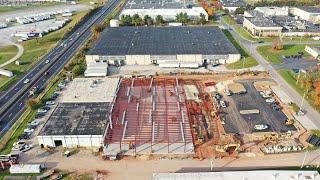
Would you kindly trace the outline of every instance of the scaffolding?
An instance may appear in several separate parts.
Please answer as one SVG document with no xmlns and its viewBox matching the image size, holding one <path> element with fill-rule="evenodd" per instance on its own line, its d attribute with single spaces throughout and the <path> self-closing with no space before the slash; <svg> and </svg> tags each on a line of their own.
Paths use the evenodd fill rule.
<svg viewBox="0 0 320 180">
<path fill-rule="evenodd" d="M 147 154 L 194 154 L 194 144 L 189 121 L 185 100 L 184 91 L 180 83 L 178 78 L 131 78 L 129 79 L 122 79 L 121 82 L 110 119 L 110 127 L 105 138 L 105 143 L 107 148 L 111 154 L 123 152 L 128 155 Z"/>
</svg>

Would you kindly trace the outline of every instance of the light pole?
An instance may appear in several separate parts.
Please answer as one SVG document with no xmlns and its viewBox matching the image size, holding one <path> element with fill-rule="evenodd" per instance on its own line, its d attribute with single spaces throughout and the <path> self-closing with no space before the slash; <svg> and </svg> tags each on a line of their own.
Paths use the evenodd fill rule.
<svg viewBox="0 0 320 180">
<path fill-rule="evenodd" d="M 302 163 L 300 169 L 302 169 L 305 163 L 305 162 L 307 155 L 308 151 L 306 151 L 304 155 L 304 158 Z"/>
</svg>

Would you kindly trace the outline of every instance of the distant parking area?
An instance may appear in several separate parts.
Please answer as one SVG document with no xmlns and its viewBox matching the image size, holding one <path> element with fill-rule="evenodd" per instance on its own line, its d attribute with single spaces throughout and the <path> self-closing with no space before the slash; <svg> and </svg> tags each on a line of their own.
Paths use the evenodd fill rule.
<svg viewBox="0 0 320 180">
<path fill-rule="evenodd" d="M 316 60 L 308 60 L 302 57 L 284 57 L 283 59 L 283 63 L 281 64 L 272 65 L 277 69 L 301 69 L 305 70 L 308 69 L 313 70 L 317 68 L 317 65 L 318 61 Z"/>
<path fill-rule="evenodd" d="M 230 96 L 223 94 L 223 99 L 228 106 L 224 108 L 220 108 L 220 116 L 223 122 L 223 125 L 227 133 L 238 133 L 243 134 L 252 133 L 257 131 L 264 132 L 286 132 L 290 130 L 296 130 L 293 125 L 285 125 L 285 121 L 288 119 L 286 115 L 280 109 L 276 110 L 272 107 L 271 103 L 267 103 L 265 98 L 257 91 L 253 85 L 253 81 L 236 81 L 239 83 L 243 84 L 248 93 L 241 94 L 234 94 Z M 240 110 L 259 110 L 259 113 L 255 114 L 240 114 Z M 269 127 L 267 129 L 259 130 L 255 129 L 255 125 L 266 125 Z M 276 102 L 273 104 L 277 104 Z"/>
</svg>

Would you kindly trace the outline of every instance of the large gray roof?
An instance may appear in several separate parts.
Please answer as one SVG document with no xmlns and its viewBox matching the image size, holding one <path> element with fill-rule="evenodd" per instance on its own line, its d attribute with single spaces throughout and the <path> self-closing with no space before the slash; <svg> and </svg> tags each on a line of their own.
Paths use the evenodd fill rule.
<svg viewBox="0 0 320 180">
<path fill-rule="evenodd" d="M 131 0 L 125 5 L 125 9 L 178 9 L 185 8 L 189 5 L 190 6 L 199 6 L 195 4 L 193 0 L 186 0 L 182 1 L 172 0 Z"/>
<path fill-rule="evenodd" d="M 320 15 L 320 7 L 310 6 L 298 6 L 300 7 L 296 7 L 310 13 L 317 13 L 315 14 L 319 13 Z"/>
<path fill-rule="evenodd" d="M 258 27 L 281 27 L 281 26 L 277 24 L 272 20 L 265 16 L 264 15 L 263 13 L 257 11 L 251 10 L 253 11 L 247 11 L 254 17 L 246 17 L 246 19 L 250 21 L 253 24 Z"/>
<path fill-rule="evenodd" d="M 221 30 L 217 27 L 201 27 L 130 27 L 108 28 L 102 33 L 98 41 L 88 53 L 92 55 L 166 55 L 189 54 L 216 55 L 238 54 L 238 52 L 231 42 L 227 38 Z"/>
</svg>

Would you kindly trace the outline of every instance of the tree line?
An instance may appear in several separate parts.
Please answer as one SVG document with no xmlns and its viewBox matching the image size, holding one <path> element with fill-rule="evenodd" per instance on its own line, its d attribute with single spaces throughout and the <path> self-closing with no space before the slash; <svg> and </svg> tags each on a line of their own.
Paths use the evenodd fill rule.
<svg viewBox="0 0 320 180">
<path fill-rule="evenodd" d="M 127 15 L 122 15 L 120 19 L 120 24 L 124 26 L 136 26 L 149 25 L 147 26 L 154 25 L 162 25 L 166 22 L 163 17 L 164 16 L 158 15 L 154 18 L 156 19 L 154 19 L 148 15 L 145 15 L 143 18 L 138 15 L 139 14 L 134 14 L 133 16 Z M 180 23 L 185 24 L 189 23 L 191 21 L 188 16 L 187 13 L 178 13 L 176 16 L 175 21 Z M 195 22 L 198 24 L 205 24 L 207 21 L 205 15 L 201 13 L 200 16 L 200 18 Z"/>
</svg>

